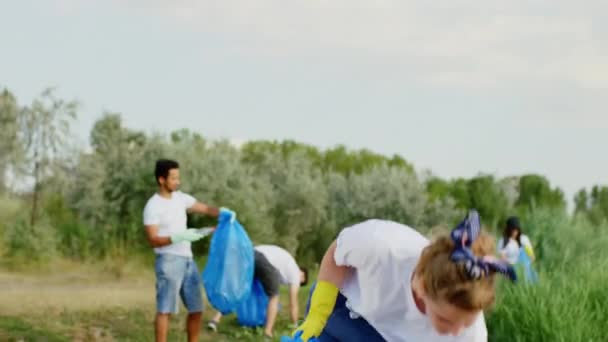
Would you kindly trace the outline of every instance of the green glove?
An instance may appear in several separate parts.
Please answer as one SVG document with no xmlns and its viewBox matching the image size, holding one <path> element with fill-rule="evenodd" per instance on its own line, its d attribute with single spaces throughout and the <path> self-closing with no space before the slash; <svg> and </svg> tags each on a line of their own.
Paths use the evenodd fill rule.
<svg viewBox="0 0 608 342">
<path fill-rule="evenodd" d="M 170 236 L 170 238 L 172 243 L 187 242 L 193 242 L 198 240 L 204 237 L 205 235 L 199 233 L 197 229 L 188 229 L 174 234 Z"/>
<path fill-rule="evenodd" d="M 214 227 L 208 227 L 206 228 L 202 228 L 194 229 L 197 233 L 201 235 L 202 239 L 203 238 L 210 235 L 214 233 L 216 228 Z"/>
</svg>

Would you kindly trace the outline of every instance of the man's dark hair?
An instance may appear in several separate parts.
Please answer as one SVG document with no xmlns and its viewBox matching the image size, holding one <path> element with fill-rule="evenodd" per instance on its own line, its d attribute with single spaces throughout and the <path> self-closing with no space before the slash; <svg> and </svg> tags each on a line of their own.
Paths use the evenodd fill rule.
<svg viewBox="0 0 608 342">
<path fill-rule="evenodd" d="M 177 161 L 166 159 L 160 159 L 156 161 L 155 170 L 155 178 L 158 184 L 160 185 L 159 178 L 162 177 L 166 179 L 168 176 L 171 169 L 179 169 L 179 165 Z"/>
<path fill-rule="evenodd" d="M 300 286 L 306 286 L 308 284 L 309 278 L 308 273 L 308 269 L 304 267 L 300 267 L 300 269 L 304 274 L 304 282 L 303 280 L 300 284 Z"/>
</svg>

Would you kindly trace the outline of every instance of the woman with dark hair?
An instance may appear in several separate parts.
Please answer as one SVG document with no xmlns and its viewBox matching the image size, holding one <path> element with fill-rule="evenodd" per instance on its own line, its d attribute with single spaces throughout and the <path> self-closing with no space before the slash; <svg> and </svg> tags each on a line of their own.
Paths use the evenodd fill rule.
<svg viewBox="0 0 608 342">
<path fill-rule="evenodd" d="M 534 261 L 535 257 L 532 245 L 529 238 L 524 234 L 522 232 L 521 225 L 518 217 L 512 216 L 507 219 L 502 238 L 498 241 L 498 250 L 501 257 L 513 265 L 517 264 L 520 259 L 520 249 L 523 249 L 531 261 Z"/>
</svg>

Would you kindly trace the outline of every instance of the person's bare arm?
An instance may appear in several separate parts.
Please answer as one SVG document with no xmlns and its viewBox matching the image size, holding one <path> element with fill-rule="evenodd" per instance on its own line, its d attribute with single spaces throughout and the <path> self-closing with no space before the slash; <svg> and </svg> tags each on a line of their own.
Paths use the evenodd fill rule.
<svg viewBox="0 0 608 342">
<path fill-rule="evenodd" d="M 158 236 L 158 231 L 159 229 L 157 225 L 145 225 L 145 230 L 147 239 L 151 247 L 156 248 L 161 247 L 172 244 L 170 237 L 162 237 Z"/>
<path fill-rule="evenodd" d="M 318 277 L 315 289 L 310 300 L 310 309 L 304 322 L 294 332 L 294 336 L 300 334 L 301 340 L 307 341 L 312 337 L 318 337 L 323 330 L 334 308 L 340 288 L 344 282 L 348 268 L 344 266 L 339 266 L 336 264 L 335 257 L 337 243 L 335 240 L 326 252 L 322 260 Z"/>
<path fill-rule="evenodd" d="M 299 317 L 299 311 L 298 296 L 299 288 L 300 288 L 299 284 L 293 284 L 289 286 L 290 310 L 290 314 L 292 322 L 292 323 L 297 324 Z"/>
<path fill-rule="evenodd" d="M 335 259 L 335 251 L 337 246 L 337 242 L 335 240 L 330 246 L 326 252 L 322 260 L 318 276 L 318 281 L 325 281 L 334 284 L 337 288 L 341 288 L 346 276 L 349 267 L 345 266 L 337 266 Z"/>
<path fill-rule="evenodd" d="M 200 202 L 196 202 L 193 206 L 188 209 L 188 213 L 193 213 L 211 216 L 212 217 L 218 217 L 220 212 L 219 208 L 207 205 L 207 204 Z"/>
</svg>

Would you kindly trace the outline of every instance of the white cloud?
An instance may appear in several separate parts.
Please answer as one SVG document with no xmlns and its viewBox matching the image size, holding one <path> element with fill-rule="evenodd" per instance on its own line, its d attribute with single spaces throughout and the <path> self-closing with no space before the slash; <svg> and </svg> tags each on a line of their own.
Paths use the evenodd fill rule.
<svg viewBox="0 0 608 342">
<path fill-rule="evenodd" d="M 417 80 L 433 85 L 475 87 L 497 86 L 505 82 L 519 82 L 529 80 L 574 82 L 579 88 L 608 88 L 608 67 L 606 37 L 598 28 L 604 25 L 601 15 L 606 6 L 598 1 L 588 1 L 585 6 L 569 1 L 452 1 L 445 3 L 418 1 L 361 1 L 345 0 L 323 1 L 285 1 L 277 0 L 239 1 L 157 0 L 148 3 L 148 11 L 173 20 L 187 29 L 220 36 L 232 47 L 232 52 L 247 55 L 260 55 L 272 58 L 311 56 L 337 56 L 356 61 L 379 56 L 391 63 L 385 67 L 397 67 L 415 72 Z M 142 0 L 118 1 L 119 6 L 127 5 L 142 11 Z"/>
</svg>

